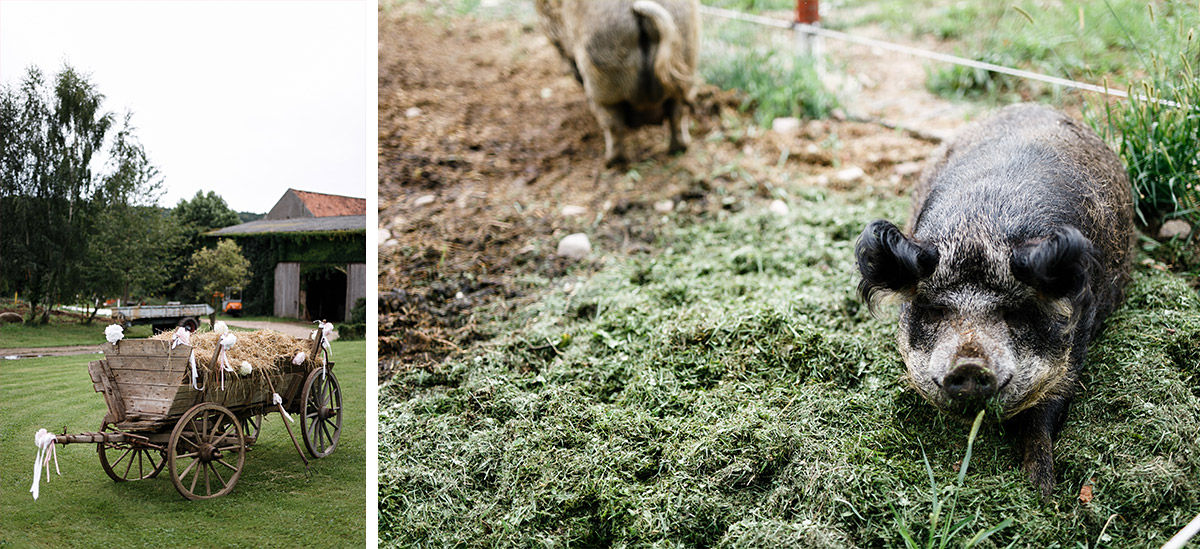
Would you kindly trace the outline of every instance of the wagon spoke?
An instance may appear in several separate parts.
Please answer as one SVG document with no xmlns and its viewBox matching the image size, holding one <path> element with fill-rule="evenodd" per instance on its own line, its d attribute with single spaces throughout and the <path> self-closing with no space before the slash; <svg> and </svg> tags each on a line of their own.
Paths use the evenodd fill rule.
<svg viewBox="0 0 1200 549">
<path fill-rule="evenodd" d="M 149 460 L 153 470 L 159 470 L 159 464 L 154 461 L 153 452 L 147 450 L 146 452 L 147 460 Z"/>
<path fill-rule="evenodd" d="M 221 459 L 217 459 L 216 462 L 221 464 L 230 469 L 230 470 L 237 471 L 237 468 Z"/>
<path fill-rule="evenodd" d="M 209 471 L 210 467 L 206 464 L 201 468 L 204 472 L 205 482 L 206 495 L 211 495 L 212 493 L 210 479 Z"/>
<path fill-rule="evenodd" d="M 329 432 L 327 427 L 327 420 L 321 422 L 320 427 L 321 431 L 324 435 L 325 441 L 332 441 L 332 437 Z"/>
<path fill-rule="evenodd" d="M 114 467 L 118 465 L 125 457 L 129 455 L 129 454 L 132 449 L 126 449 L 126 450 L 115 462 L 110 465 Z"/>
<path fill-rule="evenodd" d="M 131 450 L 135 453 L 135 457 L 131 457 L 127 463 L 125 471 L 123 477 L 125 478 L 129 478 L 129 474 L 133 463 L 135 460 L 137 451 Z"/>
<path fill-rule="evenodd" d="M 214 449 L 222 452 L 231 451 L 235 451 L 239 449 L 241 445 L 233 444 L 228 446 L 218 447 Z"/>
<path fill-rule="evenodd" d="M 192 482 L 189 491 L 194 494 L 197 482 L 200 476 L 200 469 L 198 468 L 194 473 Z M 201 460 L 195 459 L 189 466 L 190 468 Z"/>
<path fill-rule="evenodd" d="M 219 485 L 222 490 L 226 484 L 225 480 L 223 478 L 220 474 L 215 465 L 211 461 L 208 465 L 209 469 L 211 469 L 213 474 L 216 476 L 220 484 Z"/>
</svg>

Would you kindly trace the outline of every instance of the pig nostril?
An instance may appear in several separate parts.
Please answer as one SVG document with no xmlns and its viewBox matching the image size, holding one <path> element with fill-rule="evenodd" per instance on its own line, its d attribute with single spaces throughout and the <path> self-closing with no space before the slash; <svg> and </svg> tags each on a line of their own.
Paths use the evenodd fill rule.
<svg viewBox="0 0 1200 549">
<path fill-rule="evenodd" d="M 959 363 L 944 379 L 944 389 L 948 396 L 956 400 L 972 400 L 990 397 L 995 391 L 995 376 L 986 367 L 974 362 Z"/>
</svg>

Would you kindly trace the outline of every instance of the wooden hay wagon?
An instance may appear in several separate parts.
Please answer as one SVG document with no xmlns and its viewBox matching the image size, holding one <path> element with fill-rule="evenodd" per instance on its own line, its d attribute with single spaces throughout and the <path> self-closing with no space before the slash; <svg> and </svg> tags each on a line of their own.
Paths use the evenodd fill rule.
<svg viewBox="0 0 1200 549">
<path fill-rule="evenodd" d="M 197 390 L 189 358 L 193 348 L 181 344 L 172 349 L 170 340 L 142 339 L 123 340 L 103 347 L 105 359 L 89 363 L 89 372 L 96 391 L 103 394 L 108 408 L 99 432 L 56 435 L 56 444 L 96 443 L 101 467 L 116 483 L 156 477 L 166 467 L 176 489 L 186 498 L 195 500 L 219 497 L 231 492 L 242 472 L 247 449 L 257 441 L 263 415 L 276 411 L 295 415 L 308 453 L 319 459 L 332 453 L 338 444 L 342 422 L 342 395 L 322 340 L 324 335 L 319 328 L 305 361 L 296 365 L 289 356 L 277 357 L 274 369 L 244 377 L 226 375 L 222 389 L 216 373 L 221 347 L 217 346 L 207 367 L 197 364 L 206 382 Z M 299 445 L 286 419 L 284 423 L 299 452 Z M 316 358 L 324 351 L 324 366 Z M 273 394 L 278 393 L 280 402 L 274 402 Z"/>
</svg>

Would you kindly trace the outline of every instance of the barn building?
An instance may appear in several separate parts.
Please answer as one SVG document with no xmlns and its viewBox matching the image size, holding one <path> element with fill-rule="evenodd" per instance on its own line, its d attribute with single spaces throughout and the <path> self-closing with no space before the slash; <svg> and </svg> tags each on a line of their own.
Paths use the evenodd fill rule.
<svg viewBox="0 0 1200 549">
<path fill-rule="evenodd" d="M 266 216 L 262 219 L 209 232 L 210 238 L 234 238 L 251 264 L 252 280 L 242 293 L 245 313 L 310 320 L 320 319 L 336 322 L 346 321 L 356 300 L 366 296 L 366 199 L 288 189 Z"/>
</svg>

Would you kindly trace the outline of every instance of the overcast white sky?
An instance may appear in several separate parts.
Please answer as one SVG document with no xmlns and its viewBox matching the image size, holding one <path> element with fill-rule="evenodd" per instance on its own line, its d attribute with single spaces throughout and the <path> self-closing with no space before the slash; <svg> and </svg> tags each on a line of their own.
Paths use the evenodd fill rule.
<svg viewBox="0 0 1200 549">
<path fill-rule="evenodd" d="M 32 1 L 0 0 L 0 83 L 14 86 L 25 76 L 27 66 L 36 65 L 49 77 L 66 63 L 83 72 L 106 98 L 105 108 L 121 116 L 131 109 L 137 135 L 163 176 L 166 191 L 158 204 L 169 207 L 201 190 L 218 192 L 234 210 L 266 213 L 288 188 L 365 198 L 367 170 L 376 149 L 367 139 L 367 124 L 374 118 L 375 102 L 366 100 L 367 86 L 375 86 L 375 73 L 368 64 L 376 49 L 367 42 L 368 32 L 374 25 L 375 3 L 363 0 L 299 1 Z"/>
</svg>

